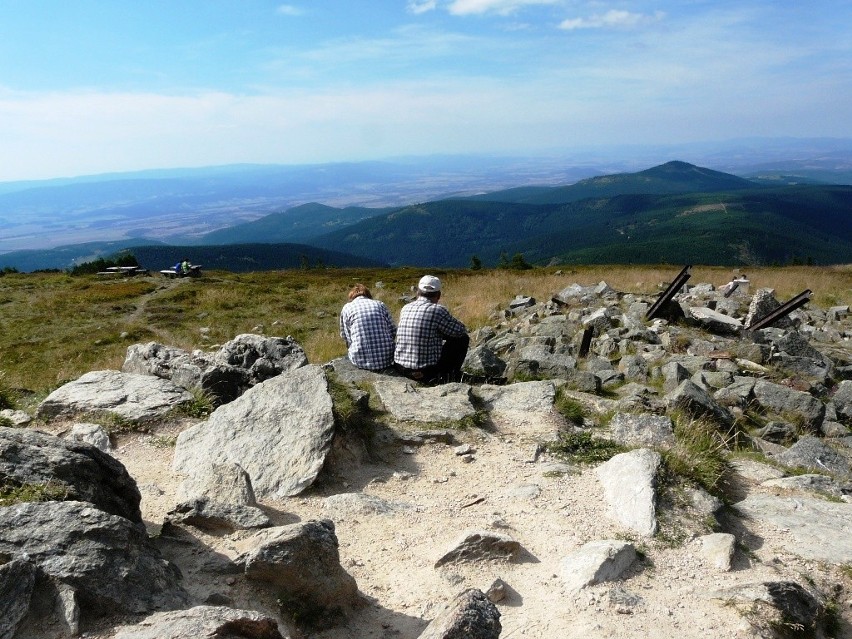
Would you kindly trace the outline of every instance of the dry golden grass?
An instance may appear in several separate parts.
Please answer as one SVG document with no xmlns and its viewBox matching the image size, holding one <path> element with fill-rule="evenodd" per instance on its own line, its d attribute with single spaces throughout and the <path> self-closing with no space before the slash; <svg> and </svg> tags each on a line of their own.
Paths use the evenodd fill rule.
<svg viewBox="0 0 852 639">
<path fill-rule="evenodd" d="M 106 281 L 93 276 L 71 277 L 65 274 L 11 274 L 0 277 L 0 371 L 9 387 L 28 389 L 42 395 L 59 384 L 95 369 L 119 369 L 129 344 L 154 341 L 186 349 L 210 349 L 242 333 L 261 331 L 268 335 L 292 336 L 304 347 L 311 362 L 324 362 L 346 353 L 338 332 L 338 313 L 353 283 L 362 282 L 398 316 L 402 294 L 409 294 L 421 275 L 429 271 L 444 280 L 443 303 L 472 330 L 486 324 L 519 293 L 544 301 L 572 283 L 588 286 L 604 281 L 619 291 L 653 296 L 681 270 L 679 266 L 590 266 L 522 271 L 415 269 L 360 269 L 276 271 L 241 274 L 212 272 L 199 279 L 166 280 L 153 277 Z M 808 288 L 814 292 L 813 303 L 820 307 L 852 303 L 852 266 L 822 267 L 793 267 L 748 269 L 753 288 L 773 287 L 782 302 Z M 694 267 L 690 282 L 727 283 L 735 272 L 724 267 Z"/>
</svg>

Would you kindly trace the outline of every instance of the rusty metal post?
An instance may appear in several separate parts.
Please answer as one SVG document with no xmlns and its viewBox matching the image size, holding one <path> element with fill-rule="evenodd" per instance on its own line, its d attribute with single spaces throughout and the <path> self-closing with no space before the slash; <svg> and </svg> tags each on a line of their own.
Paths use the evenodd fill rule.
<svg viewBox="0 0 852 639">
<path fill-rule="evenodd" d="M 769 327 L 778 320 L 804 305 L 810 300 L 812 293 L 811 289 L 807 289 L 765 316 L 751 323 L 745 330 L 751 331 Z"/>
<path fill-rule="evenodd" d="M 594 328 L 590 326 L 585 329 L 583 335 L 579 351 L 579 357 L 584 358 L 588 355 L 590 348 L 591 341 L 594 330 Z"/>
<path fill-rule="evenodd" d="M 681 271 L 675 279 L 671 283 L 647 312 L 646 317 L 647 320 L 654 319 L 665 305 L 669 302 L 690 277 L 690 273 L 691 265 L 687 265 Z"/>
</svg>

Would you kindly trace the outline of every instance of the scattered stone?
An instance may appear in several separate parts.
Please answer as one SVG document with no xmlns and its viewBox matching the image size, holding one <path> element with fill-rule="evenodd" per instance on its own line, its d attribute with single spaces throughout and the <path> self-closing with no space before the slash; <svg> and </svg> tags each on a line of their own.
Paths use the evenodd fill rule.
<svg viewBox="0 0 852 639">
<path fill-rule="evenodd" d="M 633 413 L 617 413 L 610 422 L 611 436 L 614 441 L 629 446 L 656 447 L 669 447 L 675 443 L 672 421 L 666 416 L 643 413 L 639 414 Z"/>
<path fill-rule="evenodd" d="M 456 596 L 429 624 L 420 635 L 418 639 L 499 639 L 502 628 L 499 620 L 501 615 L 499 611 L 483 592 L 475 589 L 469 589 Z"/>
<path fill-rule="evenodd" d="M 734 535 L 727 533 L 713 533 L 698 538 L 697 540 L 701 547 L 702 554 L 707 564 L 723 572 L 727 572 L 731 570 L 735 549 L 736 539 Z"/>
<path fill-rule="evenodd" d="M 187 610 L 154 613 L 134 626 L 121 626 L 114 639 L 161 639 L 167 637 L 171 639 L 197 639 L 201 637 L 240 637 L 250 639 L 284 639 L 276 620 L 254 611 L 241 610 L 228 607 L 208 605 L 194 607 Z"/>
<path fill-rule="evenodd" d="M 826 610 L 825 604 L 817 597 L 800 584 L 790 581 L 779 581 L 737 585 L 711 593 L 710 597 L 719 601 L 722 605 L 735 607 L 758 633 L 762 637 L 780 637 L 779 629 L 789 629 L 804 637 L 818 637 L 825 636 Z"/>
<path fill-rule="evenodd" d="M 509 536 L 485 531 L 473 531 L 464 534 L 452 544 L 450 549 L 441 556 L 434 564 L 435 568 L 452 563 L 462 563 L 482 561 L 513 561 L 517 559 L 521 551 L 521 545 Z"/>
<path fill-rule="evenodd" d="M 588 586 L 617 579 L 633 564 L 637 557 L 634 546 L 627 542 L 619 540 L 600 540 L 587 543 L 564 558 L 561 563 L 561 574 L 563 580 L 570 591 L 578 591 Z"/>
<path fill-rule="evenodd" d="M 597 475 L 604 491 L 604 497 L 609 506 L 610 514 L 613 519 L 632 531 L 643 536 L 652 536 L 657 532 L 655 482 L 656 474 L 661 462 L 661 454 L 647 449 L 639 449 L 616 455 L 596 469 Z"/>
<path fill-rule="evenodd" d="M 77 423 L 72 426 L 71 432 L 65 438 L 66 440 L 91 444 L 105 453 L 109 453 L 112 449 L 112 447 L 109 436 L 103 428 L 103 427 L 97 424 L 83 423 Z"/>
<path fill-rule="evenodd" d="M 320 520 L 267 529 L 259 532 L 257 539 L 259 545 L 252 550 L 239 556 L 234 562 L 245 567 L 245 574 L 248 579 L 266 584 L 272 588 L 284 602 L 284 607 L 298 617 L 309 618 L 319 627 L 328 627 L 342 623 L 346 613 L 358 603 L 358 592 L 355 580 L 341 567 L 334 523 L 330 520 Z"/>
</svg>

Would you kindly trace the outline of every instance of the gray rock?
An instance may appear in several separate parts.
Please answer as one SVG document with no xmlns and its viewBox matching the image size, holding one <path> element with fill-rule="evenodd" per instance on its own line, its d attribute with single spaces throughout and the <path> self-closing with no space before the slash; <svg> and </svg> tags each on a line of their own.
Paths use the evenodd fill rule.
<svg viewBox="0 0 852 639">
<path fill-rule="evenodd" d="M 200 499 L 207 499 L 226 504 L 249 506 L 257 506 L 256 498 L 249 475 L 239 464 L 226 462 L 204 465 L 200 467 L 197 474 L 183 481 L 180 485 L 178 491 L 178 501 L 185 502 Z"/>
<path fill-rule="evenodd" d="M 779 421 L 771 421 L 757 431 L 757 436 L 768 441 L 781 444 L 790 442 L 794 440 L 798 429 L 792 424 Z"/>
<path fill-rule="evenodd" d="M 843 380 L 838 385 L 832 397 L 832 401 L 839 419 L 848 424 L 852 424 L 852 380 Z"/>
<path fill-rule="evenodd" d="M 713 533 L 697 538 L 700 544 L 702 556 L 709 565 L 721 571 L 726 572 L 731 570 L 735 549 L 736 539 L 734 535 L 727 533 Z"/>
<path fill-rule="evenodd" d="M 564 558 L 561 562 L 561 576 L 568 589 L 576 592 L 587 586 L 617 579 L 635 562 L 637 556 L 634 545 L 621 540 L 600 540 L 587 543 Z"/>
<path fill-rule="evenodd" d="M 834 565 L 841 565 L 852 561 L 852 538 L 847 532 L 852 529 L 852 510 L 848 504 L 828 501 L 824 499 L 801 496 L 752 495 L 732 506 L 742 516 L 788 531 L 781 539 L 783 550 L 802 558 L 822 561 Z"/>
<path fill-rule="evenodd" d="M 786 466 L 804 468 L 816 471 L 828 472 L 843 477 L 850 476 L 850 463 L 847 457 L 821 439 L 809 435 L 800 439 L 786 451 L 775 457 Z"/>
<path fill-rule="evenodd" d="M 502 630 L 500 622 L 500 612 L 484 593 L 475 589 L 469 589 L 456 596 L 419 635 L 419 639 L 498 639 Z"/>
<path fill-rule="evenodd" d="M 664 379 L 664 383 L 663 387 L 666 393 L 674 390 L 684 381 L 690 378 L 690 372 L 681 364 L 675 361 L 669 361 L 660 368 Z"/>
<path fill-rule="evenodd" d="M 238 530 L 244 530 L 270 527 L 271 522 L 268 516 L 259 508 L 251 506 L 225 503 L 205 498 L 201 498 L 181 503 L 167 513 L 165 521 L 170 524 L 181 524 L 195 527 L 211 534 L 223 535 L 232 533 Z"/>
<path fill-rule="evenodd" d="M 230 365 L 247 371 L 251 386 L 283 373 L 295 370 L 308 364 L 307 358 L 301 346 L 290 337 L 269 337 L 252 334 L 241 334 L 225 344 L 214 355 L 213 360 L 218 363 Z"/>
<path fill-rule="evenodd" d="M 616 455 L 596 469 L 597 476 L 603 488 L 605 500 L 609 506 L 610 516 L 616 521 L 630 530 L 642 536 L 653 536 L 657 530 L 655 482 L 657 471 L 661 462 L 661 454 L 647 449 L 639 449 Z"/>
<path fill-rule="evenodd" d="M 625 378 L 640 382 L 646 382 L 648 377 L 647 363 L 643 357 L 636 355 L 626 355 L 620 360 L 618 370 L 623 373 Z"/>
<path fill-rule="evenodd" d="M 248 579 L 268 585 L 284 600 L 287 608 L 296 607 L 303 612 L 319 613 L 331 624 L 339 622 L 344 614 L 358 602 L 358 592 L 355 579 L 340 566 L 338 543 L 333 522 L 329 520 L 320 520 L 267 529 L 258 533 L 259 546 L 239 556 L 234 562 L 243 566 Z"/>
<path fill-rule="evenodd" d="M 103 428 L 103 427 L 97 424 L 83 423 L 78 423 L 73 425 L 71 431 L 65 438 L 70 441 L 81 442 L 91 444 L 103 452 L 107 453 L 112 450 L 112 447 L 109 436 Z"/>
<path fill-rule="evenodd" d="M 213 412 L 208 420 L 184 431 L 179 435 L 173 458 L 173 470 L 191 477 L 207 472 L 211 463 L 237 463 L 248 472 L 255 493 L 261 497 L 284 497 L 297 494 L 312 484 L 322 468 L 331 446 L 334 428 L 331 399 L 327 391 L 327 382 L 321 367 L 306 366 L 257 384 L 233 402 L 221 406 Z"/>
<path fill-rule="evenodd" d="M 371 495 L 360 493 L 342 493 L 328 497 L 323 500 L 323 509 L 327 511 L 337 520 L 343 519 L 350 516 L 379 515 L 384 515 L 411 509 L 410 505 L 399 502 L 393 502 Z"/>
<path fill-rule="evenodd" d="M 713 397 L 718 403 L 724 406 L 736 406 L 741 408 L 745 408 L 753 396 L 753 391 L 756 380 L 751 377 L 735 377 L 731 384 L 714 392 Z"/>
<path fill-rule="evenodd" d="M 844 488 L 833 479 L 825 475 L 817 474 L 805 474 L 772 479 L 762 482 L 762 486 L 773 488 L 780 488 L 784 490 L 802 492 L 809 492 L 817 495 L 830 496 L 836 498 L 841 498 L 845 495 Z"/>
<path fill-rule="evenodd" d="M 617 413 L 610 422 L 611 436 L 613 440 L 628 446 L 657 447 L 669 447 L 675 443 L 672 421 L 666 416 L 644 413 L 640 414 L 630 413 Z"/>
<path fill-rule="evenodd" d="M 129 346 L 122 368 L 124 372 L 152 375 L 169 380 L 186 389 L 200 388 L 220 404 L 232 401 L 253 385 L 287 371 L 293 370 L 307 364 L 307 359 L 300 345 L 290 338 L 272 337 L 243 333 L 225 344 L 215 353 L 211 354 L 200 351 L 188 352 L 153 342 Z"/>
<path fill-rule="evenodd" d="M 520 412 L 547 413 L 552 411 L 556 393 L 555 385 L 552 381 L 541 381 L 521 382 L 503 386 L 489 385 L 482 385 L 473 389 L 474 395 L 479 398 L 487 411 L 499 413 L 504 412 Z"/>
<path fill-rule="evenodd" d="M 78 379 L 62 386 L 51 393 L 38 406 L 36 416 L 47 421 L 60 416 L 72 416 L 76 414 L 118 416 L 134 423 L 143 423 L 161 419 L 177 407 L 192 400 L 192 394 L 168 380 L 151 376 L 111 371 L 94 371 L 85 374 Z"/>
<path fill-rule="evenodd" d="M 13 426 L 18 427 L 26 426 L 32 422 L 32 419 L 30 415 L 24 411 L 11 409 L 4 409 L 0 410 L 0 417 L 6 418 L 12 422 Z"/>
<path fill-rule="evenodd" d="M 795 629 L 796 636 L 807 637 L 823 637 L 827 619 L 825 605 L 819 598 L 798 583 L 787 581 L 785 582 L 767 582 L 748 584 L 740 584 L 711 593 L 710 597 L 718 600 L 725 606 L 734 606 L 755 630 L 760 637 L 770 637 L 793 636 L 778 631 L 785 628 Z"/>
<path fill-rule="evenodd" d="M 741 322 L 736 319 L 705 307 L 689 307 L 689 316 L 698 323 L 704 329 L 712 333 L 722 335 L 739 335 L 743 327 Z"/>
<path fill-rule="evenodd" d="M 143 528 L 122 517 L 108 514 L 80 501 L 25 503 L 0 509 L 0 554 L 15 558 L 25 557 L 54 582 L 72 588 L 84 617 L 101 614 L 106 610 L 128 613 L 139 613 L 185 605 L 188 599 L 180 584 L 180 573 L 174 566 L 165 561 L 149 540 Z"/>
<path fill-rule="evenodd" d="M 825 406 L 817 399 L 808 393 L 790 388 L 776 383 L 761 379 L 756 381 L 753 391 L 755 400 L 759 406 L 780 416 L 798 415 L 802 419 L 805 426 L 813 431 L 818 429 L 825 415 Z"/>
<path fill-rule="evenodd" d="M 401 421 L 431 423 L 450 421 L 459 421 L 474 415 L 477 411 L 470 400 L 471 388 L 468 384 L 452 383 L 431 387 L 422 386 L 404 378 L 389 378 L 374 381 L 374 387 L 381 402 L 394 419 Z"/>
<path fill-rule="evenodd" d="M 685 380 L 675 390 L 664 397 L 669 409 L 680 409 L 692 417 L 697 418 L 708 418 L 718 425 L 728 428 L 734 423 L 733 415 L 726 409 L 720 405 L 703 389 L 690 380 Z"/>
<path fill-rule="evenodd" d="M 434 564 L 435 568 L 452 563 L 466 563 L 482 561 L 512 561 L 518 558 L 521 551 L 521 545 L 510 536 L 486 531 L 472 531 L 463 534 Z"/>
<path fill-rule="evenodd" d="M 198 606 L 185 610 L 156 613 L 131 626 L 120 626 L 113 639 L 198 639 L 202 637 L 262 639 L 283 639 L 276 620 L 261 613 L 219 606 Z"/>
<path fill-rule="evenodd" d="M 19 625 L 28 614 L 36 580 L 36 567 L 28 560 L 16 559 L 0 565 L 0 639 L 12 639 L 15 635 Z"/>
<path fill-rule="evenodd" d="M 469 350 L 465 359 L 463 366 L 463 370 L 475 376 L 483 376 L 491 378 L 500 377 L 504 375 L 506 368 L 506 362 L 497 355 L 492 349 L 485 345 L 482 345 Z"/>
<path fill-rule="evenodd" d="M 120 462 L 90 444 L 64 440 L 58 437 L 35 431 L 0 427 L 0 484 L 5 479 L 20 484 L 50 484 L 60 487 L 68 500 L 85 501 L 108 513 L 122 517 L 141 525 L 142 521 L 140 508 L 141 496 L 134 480 Z"/>
<path fill-rule="evenodd" d="M 747 327 L 762 319 L 781 306 L 781 303 L 775 298 L 773 289 L 761 288 L 757 289 L 750 303 L 747 315 L 744 321 L 744 326 Z M 793 326 L 793 322 L 788 315 L 777 319 L 772 325 L 772 327 L 781 329 Z"/>
</svg>

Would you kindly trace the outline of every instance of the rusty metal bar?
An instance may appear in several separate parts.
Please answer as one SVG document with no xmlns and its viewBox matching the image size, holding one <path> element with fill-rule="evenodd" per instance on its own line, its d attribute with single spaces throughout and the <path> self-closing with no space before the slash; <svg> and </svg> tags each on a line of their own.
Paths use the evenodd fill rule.
<svg viewBox="0 0 852 639">
<path fill-rule="evenodd" d="M 691 265 L 686 265 L 678 275 L 658 298 L 646 314 L 646 319 L 650 320 L 655 318 L 667 302 L 669 302 L 690 277 L 690 273 Z"/>
<path fill-rule="evenodd" d="M 768 327 L 778 320 L 804 305 L 810 300 L 812 293 L 811 289 L 807 289 L 765 316 L 747 326 L 745 330 L 757 330 Z"/>
</svg>

